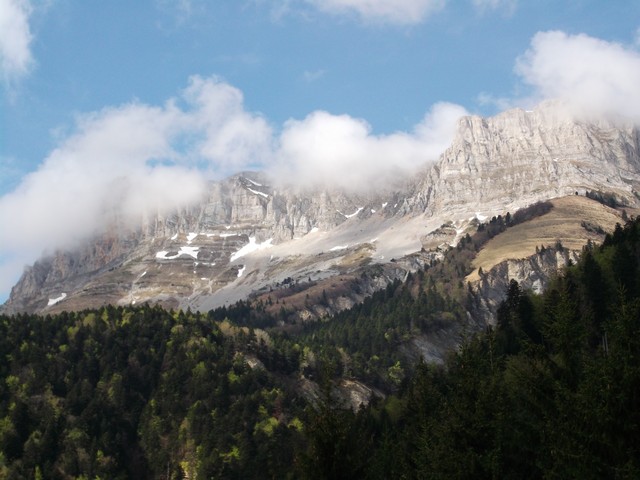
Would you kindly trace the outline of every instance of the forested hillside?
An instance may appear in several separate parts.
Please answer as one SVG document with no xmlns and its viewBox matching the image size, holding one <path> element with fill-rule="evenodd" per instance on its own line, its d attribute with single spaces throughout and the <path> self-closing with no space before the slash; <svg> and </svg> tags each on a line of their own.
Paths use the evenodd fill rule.
<svg viewBox="0 0 640 480">
<path fill-rule="evenodd" d="M 0 391 L 0 448 L 0 478 L 181 478 L 185 475 L 202 478 L 276 478 L 291 468 L 294 452 L 281 446 L 294 444 L 302 425 L 294 413 L 300 410 L 295 404 L 294 389 L 263 368 L 253 368 L 260 360 L 249 355 L 258 348 L 256 336 L 226 324 L 218 325 L 203 315 L 167 312 L 159 308 L 110 308 L 45 318 L 21 316 L 0 319 L 0 350 L 2 355 Z"/>
<path fill-rule="evenodd" d="M 497 219 L 447 253 L 446 260 L 392 285 L 355 308 L 317 324 L 291 325 L 267 313 L 264 305 L 243 303 L 205 313 L 165 311 L 157 307 L 112 307 L 45 317 L 21 315 L 0 319 L 0 478 L 451 478 L 639 478 L 640 469 L 640 221 L 633 221 L 609 234 L 602 246 L 587 246 L 579 263 L 570 267 L 540 297 L 524 291 L 513 281 L 493 327 L 477 333 L 462 328 L 471 298 L 464 280 L 476 251 L 486 239 L 507 226 Z M 417 364 L 407 352 L 408 340 L 416 335 L 427 335 L 453 323 L 465 340 L 442 364 Z M 335 389 L 342 379 L 360 380 L 380 393 L 365 407 L 354 413 Z"/>
<path fill-rule="evenodd" d="M 421 364 L 404 392 L 362 412 L 347 427 L 341 422 L 340 430 L 359 429 L 360 442 L 369 442 L 367 469 L 361 478 L 640 478 L 640 221 L 636 220 L 608 235 L 601 247 L 588 246 L 578 264 L 569 268 L 540 297 L 522 291 L 516 282 L 511 283 L 507 298 L 498 311 L 497 326 L 471 338 L 441 366 Z M 313 442 L 317 469 L 326 468 L 320 478 L 338 478 L 329 469 L 349 453 L 333 450 L 328 453 L 322 450 L 327 444 L 316 438 Z M 319 460 L 335 454 L 335 463 Z"/>
</svg>

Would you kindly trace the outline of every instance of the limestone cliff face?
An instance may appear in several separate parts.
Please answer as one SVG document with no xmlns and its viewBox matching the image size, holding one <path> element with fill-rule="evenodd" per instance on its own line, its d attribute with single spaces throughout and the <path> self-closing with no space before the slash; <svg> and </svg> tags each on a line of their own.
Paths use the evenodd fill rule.
<svg viewBox="0 0 640 480">
<path fill-rule="evenodd" d="M 130 231 L 113 231 L 99 237 L 79 248 L 65 251 L 59 251 L 52 255 L 47 255 L 30 266 L 26 267 L 21 279 L 12 289 L 10 297 L 4 307 L 7 313 L 27 312 L 40 311 L 49 303 L 47 298 L 58 296 L 60 291 L 73 291 L 81 288 L 95 275 L 117 268 L 133 253 L 141 241 L 140 235 Z"/>
<path fill-rule="evenodd" d="M 101 295 L 102 302 L 125 302 L 171 299 L 170 306 L 214 306 L 219 300 L 203 301 L 230 284 L 237 295 L 223 297 L 229 300 L 264 287 L 277 272 L 279 280 L 294 275 L 316 276 L 340 274 L 345 263 L 384 263 L 427 247 L 423 240 L 430 231 L 451 220 L 453 242 L 460 224 L 476 214 L 480 218 L 515 210 L 540 200 L 591 190 L 611 193 L 624 203 L 637 206 L 640 189 L 640 133 L 637 128 L 602 121 L 595 123 L 575 120 L 560 103 L 546 103 L 531 112 L 515 109 L 490 118 L 471 116 L 460 119 L 455 139 L 436 164 L 426 166 L 400 191 L 353 195 L 338 191 L 305 191 L 276 187 L 262 173 L 244 173 L 211 184 L 206 196 L 199 204 L 168 215 L 150 214 L 131 227 L 111 227 L 106 233 L 71 251 L 59 252 L 26 269 L 5 307 L 5 311 L 48 311 L 50 301 L 68 293 L 65 302 L 71 307 L 88 305 L 69 303 L 76 293 L 87 299 Z M 283 246 L 261 262 L 234 261 L 234 255 L 246 246 Z M 370 243 L 367 256 L 355 253 L 356 246 Z M 323 241 L 317 240 L 316 230 L 323 233 Z M 395 247 L 404 240 L 403 248 Z"/>
<path fill-rule="evenodd" d="M 549 102 L 532 111 L 514 109 L 491 118 L 473 116 L 462 118 L 459 123 L 457 134 L 452 144 L 420 184 L 415 200 L 416 205 L 433 215 L 447 213 L 452 216 L 467 214 L 475 208 L 492 212 L 509 210 L 513 211 L 539 200 L 592 190 L 606 191 L 613 194 L 623 202 L 633 205 L 637 203 L 636 193 L 640 190 L 640 132 L 634 126 L 621 126 L 605 121 L 590 123 L 578 121 L 559 103 Z"/>
<path fill-rule="evenodd" d="M 227 227 L 234 232 L 243 231 L 249 234 L 256 234 L 259 238 L 272 238 L 277 242 L 289 240 L 298 235 L 303 235 L 315 228 L 327 230 L 337 226 L 355 213 L 362 218 L 371 211 L 364 208 L 370 204 L 378 205 L 379 201 L 376 195 L 365 196 L 349 195 L 339 191 L 331 192 L 326 190 L 306 192 L 297 192 L 293 190 L 278 190 L 269 185 L 265 176 L 257 172 L 246 172 L 221 181 L 211 183 L 206 197 L 200 204 L 164 217 L 156 216 L 144 222 L 144 229 L 147 236 L 170 236 L 179 232 L 211 231 Z"/>
<path fill-rule="evenodd" d="M 475 302 L 471 314 L 479 325 L 493 323 L 498 307 L 505 297 L 511 280 L 516 280 L 522 289 L 540 293 L 544 290 L 550 280 L 571 262 L 575 263 L 578 259 L 579 252 L 556 246 L 547 248 L 527 258 L 507 260 L 497 265 L 488 272 L 483 273 L 480 277 L 480 281 L 475 284 L 473 288 Z"/>
<path fill-rule="evenodd" d="M 5 308 L 6 312 L 51 310 L 50 301 L 65 293 L 82 290 L 86 296 L 102 297 L 101 303 L 122 303 L 138 298 L 142 300 L 168 296 L 175 300 L 169 306 L 184 306 L 182 300 L 194 295 L 215 291 L 238 278 L 241 266 L 231 264 L 234 255 L 250 242 L 280 244 L 306 235 L 313 231 L 330 231 L 350 219 L 366 219 L 383 203 L 375 194 L 368 196 L 349 195 L 338 191 L 301 192 L 292 190 L 277 190 L 266 184 L 264 174 L 247 172 L 210 184 L 206 197 L 198 204 L 167 215 L 148 215 L 137 225 L 114 224 L 102 235 L 75 249 L 57 252 L 40 260 L 26 269 L 18 284 L 14 287 Z M 140 291 L 140 284 L 146 285 L 148 294 L 133 295 L 132 290 Z M 150 275 L 140 283 L 135 278 L 148 270 Z M 150 267 L 164 267 L 163 273 L 152 274 Z M 65 301 L 66 306 L 73 297 L 70 295 Z M 155 284 L 149 285 L 152 277 Z M 290 275 L 284 272 L 282 278 Z"/>
</svg>

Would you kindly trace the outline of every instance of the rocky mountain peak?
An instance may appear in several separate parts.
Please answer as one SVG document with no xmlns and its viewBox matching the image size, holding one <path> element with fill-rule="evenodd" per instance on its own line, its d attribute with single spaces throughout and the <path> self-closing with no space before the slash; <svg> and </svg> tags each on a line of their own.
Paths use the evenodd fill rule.
<svg viewBox="0 0 640 480">
<path fill-rule="evenodd" d="M 616 196 L 622 204 L 636 205 L 640 185 L 640 134 L 637 128 L 606 121 L 587 123 L 576 119 L 565 105 L 557 102 L 548 102 L 531 111 L 513 109 L 490 118 L 475 116 L 464 117 L 459 122 L 456 137 L 418 189 L 419 193 L 430 192 L 429 198 L 423 199 L 422 205 L 430 214 L 466 215 L 474 208 L 481 207 L 490 213 L 508 210 L 513 211 L 541 199 L 558 197 L 588 190 L 605 191 Z"/>
</svg>

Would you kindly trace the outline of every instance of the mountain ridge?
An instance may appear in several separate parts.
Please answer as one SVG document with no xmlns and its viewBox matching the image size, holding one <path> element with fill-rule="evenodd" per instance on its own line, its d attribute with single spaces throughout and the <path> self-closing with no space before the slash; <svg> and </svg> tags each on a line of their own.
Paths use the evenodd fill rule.
<svg viewBox="0 0 640 480">
<path fill-rule="evenodd" d="M 279 184 L 261 172 L 245 172 L 211 184 L 203 202 L 169 215 L 149 215 L 133 228 L 116 224 L 110 231 L 74 250 L 62 250 L 26 269 L 4 307 L 5 312 L 29 311 L 43 312 L 113 303 L 126 304 L 148 301 L 175 308 L 209 309 L 248 297 L 288 278 L 315 280 L 357 272 L 372 265 L 380 265 L 388 281 L 402 277 L 431 259 L 440 244 L 452 244 L 481 221 L 546 199 L 592 191 L 603 191 L 621 205 L 637 207 L 640 188 L 640 133 L 635 127 L 602 120 L 596 123 L 575 120 L 563 105 L 553 101 L 528 112 L 517 108 L 489 118 L 471 116 L 460 119 L 455 139 L 436 163 L 429 164 L 405 183 L 403 189 L 356 194 L 323 188 L 308 192 Z"/>
</svg>

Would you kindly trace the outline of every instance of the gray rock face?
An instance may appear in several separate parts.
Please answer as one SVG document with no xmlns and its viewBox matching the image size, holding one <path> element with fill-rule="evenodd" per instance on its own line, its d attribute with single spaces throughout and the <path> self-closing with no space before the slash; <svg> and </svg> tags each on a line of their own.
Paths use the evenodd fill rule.
<svg viewBox="0 0 640 480">
<path fill-rule="evenodd" d="M 516 280 L 523 290 L 530 290 L 536 293 L 541 293 L 550 280 L 556 276 L 559 272 L 571 262 L 575 263 L 578 259 L 578 253 L 564 248 L 550 247 L 527 258 L 508 260 L 497 265 L 488 272 L 482 274 L 479 281 L 474 285 L 474 290 L 475 303 L 472 314 L 478 324 L 492 324 L 499 306 L 504 298 L 511 280 Z"/>
<path fill-rule="evenodd" d="M 357 211 L 361 219 L 366 213 L 360 214 L 367 204 L 379 203 L 374 194 L 370 197 L 352 196 L 337 191 L 297 192 L 290 190 L 279 191 L 266 184 L 267 180 L 264 175 L 258 172 L 246 172 L 221 181 L 211 183 L 207 197 L 200 204 L 163 218 L 155 217 L 145 224 L 146 235 L 155 237 L 168 236 L 181 232 L 215 231 L 226 227 L 236 233 L 242 231 L 248 234 L 255 234 L 258 240 L 271 238 L 278 243 L 309 233 L 313 228 L 327 230 L 335 227 Z"/>
<path fill-rule="evenodd" d="M 112 226 L 108 232 L 78 248 L 41 259 L 33 267 L 29 267 L 13 290 L 4 310 L 10 313 L 21 311 L 52 311 L 73 304 L 74 292 L 81 293 L 86 300 L 91 294 L 98 303 L 129 303 L 138 301 L 171 299 L 167 306 L 205 308 L 242 298 L 254 289 L 246 287 L 235 289 L 238 294 L 223 294 L 219 303 L 206 301 L 203 297 L 239 280 L 246 266 L 233 258 L 244 248 L 248 254 L 253 250 L 293 241 L 316 231 L 331 232 L 347 221 L 365 220 L 373 214 L 374 208 L 364 208 L 374 204 L 379 210 L 382 203 L 377 197 L 350 196 L 342 192 L 298 192 L 291 190 L 278 191 L 267 185 L 263 175 L 251 171 L 211 184 L 207 196 L 201 203 L 166 216 L 157 215 L 142 218 L 139 226 Z M 326 260 L 312 268 L 299 258 L 288 268 L 282 267 L 272 281 L 280 281 L 301 268 L 307 276 L 319 268 L 326 270 Z M 322 243 L 312 250 L 317 254 L 339 245 Z M 50 305 L 50 300 L 59 297 L 63 292 L 68 296 L 58 305 Z M 330 259 L 337 261 L 344 256 L 336 254 Z M 306 252 L 297 245 L 299 257 Z M 349 250 L 345 244 L 343 251 L 345 255 Z M 284 256 L 289 257 L 289 252 L 285 248 Z M 269 282 L 265 280 L 257 288 Z"/>
<path fill-rule="evenodd" d="M 587 123 L 574 120 L 561 104 L 549 102 L 530 112 L 518 109 L 508 111 L 488 119 L 476 116 L 466 117 L 460 120 L 455 140 L 417 189 L 416 204 L 433 215 L 466 215 L 472 206 L 491 212 L 513 211 L 539 200 L 595 190 L 610 192 L 622 201 L 634 205 L 637 201 L 636 193 L 640 190 L 640 133 L 636 127 L 615 125 L 609 122 Z"/>
<path fill-rule="evenodd" d="M 206 198 L 198 204 L 169 215 L 148 215 L 135 226 L 110 228 L 106 233 L 71 251 L 61 251 L 28 267 L 4 307 L 5 312 L 30 311 L 51 311 L 92 306 L 102 303 L 160 302 L 173 307 L 209 308 L 236 300 L 285 278 L 326 278 L 372 264 L 388 265 L 390 261 L 433 246 L 433 231 L 449 220 L 448 241 L 454 243 L 471 217 L 484 218 L 514 210 L 540 200 L 592 190 L 613 194 L 622 204 L 637 205 L 640 188 L 640 131 L 631 126 L 576 121 L 558 103 L 548 103 L 531 112 L 514 109 L 491 118 L 465 117 L 460 120 L 456 137 L 437 163 L 425 166 L 401 191 L 354 195 L 337 191 L 304 191 L 275 187 L 262 173 L 244 173 L 211 184 Z"/>
</svg>

